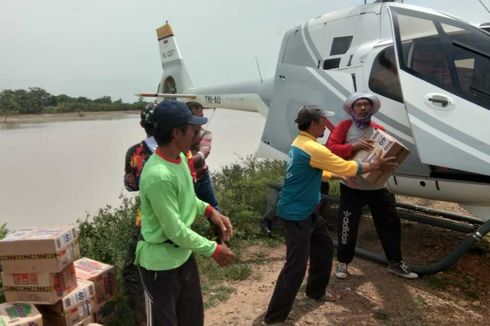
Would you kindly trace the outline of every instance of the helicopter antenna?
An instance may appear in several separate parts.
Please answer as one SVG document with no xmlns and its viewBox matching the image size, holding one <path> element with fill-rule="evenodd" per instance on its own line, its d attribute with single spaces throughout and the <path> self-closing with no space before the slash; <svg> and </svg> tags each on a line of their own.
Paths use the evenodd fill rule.
<svg viewBox="0 0 490 326">
<path fill-rule="evenodd" d="M 481 5 L 486 9 L 486 11 L 490 13 L 490 11 L 489 10 L 481 0 L 478 1 L 482 4 Z"/>
<path fill-rule="evenodd" d="M 261 73 L 259 64 L 257 56 L 255 56 L 255 59 L 259 75 L 261 83 L 263 83 L 263 79 Z"/>
</svg>

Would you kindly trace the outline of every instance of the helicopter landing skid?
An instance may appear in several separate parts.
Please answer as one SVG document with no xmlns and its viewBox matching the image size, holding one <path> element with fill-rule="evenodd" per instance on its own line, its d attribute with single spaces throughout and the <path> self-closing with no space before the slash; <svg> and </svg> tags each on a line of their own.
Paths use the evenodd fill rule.
<svg viewBox="0 0 490 326">
<path fill-rule="evenodd" d="M 440 260 L 436 262 L 426 265 L 410 265 L 411 270 L 422 276 L 437 273 L 447 269 L 453 265 L 490 232 L 490 219 L 484 222 L 473 217 L 461 215 L 420 206 L 405 204 L 396 204 L 400 218 L 445 229 L 449 229 L 455 231 L 467 234 L 466 238 L 452 251 Z M 276 224 L 275 207 L 282 185 L 280 184 L 269 184 L 270 190 L 267 200 L 267 209 L 259 224 L 262 231 L 266 236 L 271 237 L 274 225 Z M 355 254 L 360 257 L 385 265 L 389 264 L 385 257 L 362 248 L 356 246 Z M 327 195 L 322 195 L 322 199 L 330 203 L 338 203 L 340 198 Z M 336 248 L 337 246 L 337 241 L 333 241 Z"/>
</svg>

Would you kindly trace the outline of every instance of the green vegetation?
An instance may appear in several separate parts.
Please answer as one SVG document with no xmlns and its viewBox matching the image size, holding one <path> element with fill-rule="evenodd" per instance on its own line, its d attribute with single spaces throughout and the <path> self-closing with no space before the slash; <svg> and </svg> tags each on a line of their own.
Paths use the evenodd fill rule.
<svg viewBox="0 0 490 326">
<path fill-rule="evenodd" d="M 110 96 L 104 96 L 94 100 L 84 97 L 71 97 L 65 94 L 57 95 L 53 95 L 41 88 L 37 87 L 33 87 L 26 90 L 21 89 L 15 90 L 11 90 L 7 89 L 0 92 L 0 114 L 5 122 L 8 117 L 17 114 L 61 113 L 70 112 L 105 111 L 128 110 L 141 110 L 146 103 L 141 98 L 136 102 L 130 104 L 123 103 L 121 99 L 113 101 Z"/>
</svg>

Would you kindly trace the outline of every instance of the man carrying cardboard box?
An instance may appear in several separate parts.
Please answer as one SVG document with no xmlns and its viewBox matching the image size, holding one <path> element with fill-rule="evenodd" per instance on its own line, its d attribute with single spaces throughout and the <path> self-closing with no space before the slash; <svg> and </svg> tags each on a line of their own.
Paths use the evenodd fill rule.
<svg viewBox="0 0 490 326">
<path fill-rule="evenodd" d="M 339 262 L 335 274 L 337 278 L 344 279 L 348 276 L 348 265 L 353 259 L 357 239 L 358 229 L 362 208 L 367 204 L 370 209 L 376 229 L 387 259 L 389 263 L 388 270 L 405 278 L 411 279 L 419 277 L 402 261 L 401 244 L 401 223 L 396 209 L 393 195 L 386 189 L 384 184 L 373 184 L 359 175 L 342 182 L 340 187 L 341 195 L 339 211 L 338 243 L 337 258 Z M 344 103 L 343 107 L 345 111 L 352 118 L 340 122 L 331 133 L 326 145 L 332 152 L 345 159 L 353 158 L 355 154 L 361 150 L 370 151 L 373 147 L 373 141 L 369 139 L 376 129 L 383 129 L 383 127 L 371 121 L 371 116 L 380 109 L 380 101 L 373 93 L 359 92 L 351 95 Z"/>
</svg>

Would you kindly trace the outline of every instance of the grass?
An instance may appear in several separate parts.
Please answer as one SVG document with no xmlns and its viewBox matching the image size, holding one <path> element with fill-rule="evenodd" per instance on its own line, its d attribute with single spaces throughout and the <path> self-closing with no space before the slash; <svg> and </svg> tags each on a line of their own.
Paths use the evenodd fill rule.
<svg viewBox="0 0 490 326">
<path fill-rule="evenodd" d="M 228 286 L 224 285 L 220 285 L 212 288 L 208 288 L 205 286 L 203 286 L 203 289 L 205 301 L 204 305 L 206 309 L 214 307 L 218 305 L 223 302 L 227 301 L 231 294 L 236 292 L 235 288 Z"/>
</svg>

